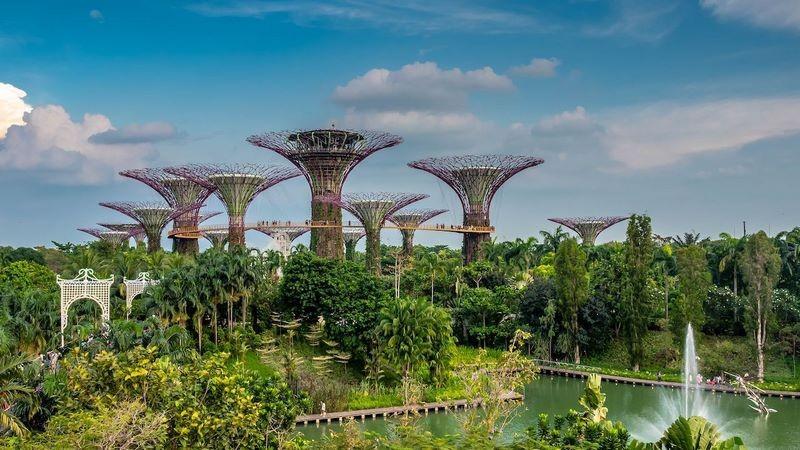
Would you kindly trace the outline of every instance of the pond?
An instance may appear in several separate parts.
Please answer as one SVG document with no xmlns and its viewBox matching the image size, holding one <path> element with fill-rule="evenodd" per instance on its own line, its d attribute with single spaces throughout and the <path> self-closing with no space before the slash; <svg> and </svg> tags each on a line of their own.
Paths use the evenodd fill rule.
<svg viewBox="0 0 800 450">
<path fill-rule="evenodd" d="M 748 398 L 739 395 L 705 392 L 703 396 L 704 409 L 711 420 L 717 424 L 726 438 L 735 435 L 741 436 L 749 449 L 800 449 L 800 400 L 772 398 L 766 400 L 769 406 L 779 411 L 765 418 L 750 409 Z M 677 389 L 634 386 L 603 381 L 602 389 L 607 397 L 606 405 L 609 409 L 609 419 L 616 421 L 622 421 L 635 438 L 648 441 L 658 440 L 665 428 L 678 416 L 681 394 Z M 525 400 L 518 410 L 518 414 L 505 430 L 503 438 L 510 439 L 530 426 L 535 425 L 539 413 L 564 414 L 571 408 L 579 409 L 578 400 L 584 386 L 583 380 L 559 377 L 544 376 L 527 386 Z M 419 424 L 436 435 L 454 434 L 458 432 L 458 424 L 454 413 L 439 413 L 421 417 Z M 341 426 L 337 424 L 312 425 L 297 428 L 309 439 L 318 439 L 329 430 L 337 430 Z M 358 425 L 363 429 L 382 433 L 386 432 L 391 423 L 391 419 L 368 419 Z"/>
</svg>

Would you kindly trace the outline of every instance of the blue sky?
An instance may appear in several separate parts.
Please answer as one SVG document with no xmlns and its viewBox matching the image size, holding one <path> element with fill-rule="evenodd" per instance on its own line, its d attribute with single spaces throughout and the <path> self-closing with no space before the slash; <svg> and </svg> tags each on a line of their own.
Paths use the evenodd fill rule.
<svg viewBox="0 0 800 450">
<path fill-rule="evenodd" d="M 404 166 L 419 157 L 492 152 L 541 155 L 547 163 L 514 177 L 497 195 L 492 213 L 498 239 L 522 238 L 553 227 L 546 217 L 649 213 L 659 234 L 670 235 L 692 230 L 715 237 L 721 231 L 740 233 L 741 224 L 772 231 L 800 225 L 800 209 L 796 205 L 800 136 L 800 7 L 795 0 L 608 1 L 590 0 L 524 2 L 412 1 L 399 6 L 389 1 L 200 1 L 177 2 L 57 1 L 5 2 L 0 20 L 0 193 L 2 245 L 34 245 L 86 239 L 74 228 L 123 219 L 96 202 L 156 198 L 147 188 L 115 174 L 125 168 L 195 162 L 236 161 L 283 163 L 279 157 L 244 143 L 249 134 L 271 130 L 329 126 L 382 129 L 403 135 L 406 143 L 368 158 L 349 178 L 345 191 L 414 191 L 431 195 L 417 206 L 450 208 L 443 220 L 458 224 L 461 210 L 453 193 L 431 176 Z M 247 218 L 305 219 L 309 213 L 309 192 L 302 179 L 289 180 L 258 197 Z M 420 232 L 417 242 L 459 244 L 458 236 Z M 623 237 L 622 224 L 601 235 L 601 241 Z M 269 239 L 252 233 L 248 242 L 265 247 Z M 385 242 L 400 242 L 396 232 L 385 231 Z"/>
</svg>

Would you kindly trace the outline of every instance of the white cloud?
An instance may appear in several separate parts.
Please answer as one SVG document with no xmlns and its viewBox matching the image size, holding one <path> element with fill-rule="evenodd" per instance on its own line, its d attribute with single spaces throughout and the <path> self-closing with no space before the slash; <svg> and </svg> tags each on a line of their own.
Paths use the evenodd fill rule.
<svg viewBox="0 0 800 450">
<path fill-rule="evenodd" d="M 4 139 L 0 140 L 0 170 L 28 171 L 50 182 L 66 184 L 96 184 L 108 181 L 121 169 L 146 165 L 156 153 L 150 143 L 93 143 L 91 137 L 114 129 L 110 121 L 106 116 L 97 114 L 84 114 L 82 121 L 74 122 L 63 107 L 56 105 L 36 106 L 24 115 L 22 125 L 14 125 L 9 128 Z"/>
<path fill-rule="evenodd" d="M 700 0 L 700 5 L 709 10 L 716 16 L 723 19 L 736 20 L 745 22 L 765 28 L 786 29 L 800 32 L 800 3 L 796 0 Z"/>
<path fill-rule="evenodd" d="M 152 143 L 177 138 L 178 132 L 172 124 L 165 122 L 152 122 L 143 124 L 132 124 L 119 129 L 112 129 L 94 135 L 89 138 L 90 142 L 96 144 L 131 144 Z"/>
<path fill-rule="evenodd" d="M 515 88 L 511 79 L 503 75 L 499 75 L 490 67 L 466 71 L 456 68 L 447 70 L 439 68 L 435 62 L 417 62 L 404 66 L 396 71 L 380 68 L 370 70 L 363 75 L 351 80 L 344 86 L 337 86 L 332 97 L 334 101 L 344 106 L 362 109 L 403 111 L 418 110 L 454 110 L 466 107 L 468 95 L 476 91 L 508 91 Z"/>
<path fill-rule="evenodd" d="M 488 124 L 481 121 L 478 117 L 471 113 L 453 112 L 399 111 L 369 112 L 363 113 L 350 109 L 345 116 L 345 124 L 349 127 L 362 128 L 383 129 L 402 134 L 425 134 L 474 133 L 478 133 L 488 128 Z"/>
<path fill-rule="evenodd" d="M 23 99 L 27 96 L 26 92 L 10 84 L 0 82 L 0 139 L 4 138 L 8 128 L 14 125 L 19 125 L 23 124 L 23 117 L 25 113 L 30 111 L 31 107 L 25 103 Z"/>
<path fill-rule="evenodd" d="M 609 19 L 598 24 L 593 24 L 584 28 L 584 33 L 590 36 L 610 37 L 615 36 L 634 39 L 645 42 L 657 42 L 671 33 L 680 23 L 682 19 L 682 13 L 681 2 L 673 0 L 615 0 L 610 2 L 612 12 Z"/>
<path fill-rule="evenodd" d="M 512 74 L 528 76 L 540 78 L 547 77 L 552 77 L 556 75 L 556 69 L 561 63 L 561 61 L 555 58 L 533 58 L 529 64 L 515 67 L 510 70 Z"/>
<path fill-rule="evenodd" d="M 90 18 L 91 18 L 96 21 L 101 23 L 104 22 L 104 17 L 103 13 L 99 10 L 95 9 L 92 9 L 89 13 Z"/>
<path fill-rule="evenodd" d="M 515 8 L 504 8 L 502 4 L 485 5 L 455 0 L 426 1 L 422 0 L 407 0 L 400 2 L 392 0 L 373 0 L 369 2 L 346 0 L 301 0 L 285 1 L 263 0 L 211 0 L 189 4 L 188 9 L 197 13 L 211 17 L 243 17 L 262 18 L 273 15 L 287 15 L 294 22 L 303 25 L 321 23 L 332 28 L 359 27 L 372 27 L 386 29 L 405 34 L 429 33 L 453 31 L 465 31 L 490 34 L 539 31 L 549 29 L 548 25 L 539 22 L 529 7 Z"/>
<path fill-rule="evenodd" d="M 627 170 L 642 170 L 669 166 L 697 156 L 736 150 L 760 141 L 794 135 L 800 133 L 800 97 L 758 98 L 709 101 L 686 104 L 666 103 L 647 105 L 591 116 L 581 107 L 544 119 L 531 128 L 534 140 L 556 151 L 564 151 L 568 157 L 571 153 L 598 150 Z"/>
</svg>

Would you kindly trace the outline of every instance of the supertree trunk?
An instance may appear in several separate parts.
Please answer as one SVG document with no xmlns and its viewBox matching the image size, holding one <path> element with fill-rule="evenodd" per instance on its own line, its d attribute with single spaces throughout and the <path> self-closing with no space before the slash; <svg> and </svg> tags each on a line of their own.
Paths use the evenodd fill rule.
<svg viewBox="0 0 800 450">
<path fill-rule="evenodd" d="M 465 265 L 477 260 L 483 258 L 483 243 L 490 240 L 490 235 L 487 233 L 464 233 L 463 240 L 463 252 Z M 489 227 L 490 223 L 489 218 L 483 214 L 464 214 L 464 226 Z"/>
<path fill-rule="evenodd" d="M 228 246 L 229 250 L 235 246 L 245 246 L 245 238 L 244 221 L 244 217 L 240 216 L 231 216 L 229 219 L 229 223 Z"/>
<path fill-rule="evenodd" d="M 366 228 L 366 269 L 377 276 L 381 276 L 381 265 L 380 242 L 380 229 L 374 229 Z"/>
<path fill-rule="evenodd" d="M 173 247 L 175 252 L 185 255 L 199 255 L 199 244 L 198 239 L 175 238 Z"/>
<path fill-rule="evenodd" d="M 161 234 L 151 233 L 147 233 L 147 252 L 150 254 L 158 252 L 162 249 L 161 244 Z"/>
<path fill-rule="evenodd" d="M 414 234 L 415 230 L 411 229 L 401 229 L 402 241 L 402 250 L 401 255 L 404 261 L 409 261 L 413 254 L 413 242 Z"/>
<path fill-rule="evenodd" d="M 345 260 L 350 261 L 354 261 L 355 257 L 356 250 L 356 246 L 357 242 L 353 241 L 346 241 L 345 244 Z"/>
<path fill-rule="evenodd" d="M 328 228 L 312 228 L 310 240 L 310 249 L 321 257 L 340 260 L 344 258 L 343 249 L 344 241 L 341 227 L 342 221 L 342 215 L 341 208 L 335 204 L 322 202 L 315 199 L 312 202 L 312 211 L 311 218 L 313 222 L 320 222 L 337 225 L 336 227 Z"/>
</svg>

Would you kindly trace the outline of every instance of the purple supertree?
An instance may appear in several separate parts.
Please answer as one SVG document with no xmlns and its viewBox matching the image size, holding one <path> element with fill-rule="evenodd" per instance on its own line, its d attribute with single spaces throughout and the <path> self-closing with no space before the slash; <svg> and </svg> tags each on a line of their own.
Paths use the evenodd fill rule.
<svg viewBox="0 0 800 450">
<path fill-rule="evenodd" d="M 367 239 L 366 246 L 366 267 L 377 275 L 381 274 L 380 259 L 380 231 L 390 215 L 410 204 L 428 197 L 426 194 L 400 193 L 378 192 L 374 193 L 350 193 L 339 195 L 318 196 L 319 202 L 333 203 L 348 211 L 360 220 L 365 230 Z"/>
<path fill-rule="evenodd" d="M 345 259 L 352 262 L 355 258 L 355 254 L 357 242 L 367 234 L 364 228 L 347 228 L 343 230 L 343 235 L 345 250 Z"/>
<path fill-rule="evenodd" d="M 118 247 L 129 239 L 131 235 L 129 233 L 121 231 L 115 231 L 106 229 L 90 228 L 78 228 L 78 230 L 93 236 L 96 238 L 109 243 L 112 247 Z"/>
<path fill-rule="evenodd" d="M 374 131 L 361 131 L 329 129 L 272 132 L 248 137 L 247 141 L 255 146 L 271 150 L 291 161 L 303 174 L 309 183 L 312 195 L 311 208 L 311 222 L 331 223 L 335 225 L 342 225 L 341 208 L 334 202 L 322 202 L 317 199 L 322 196 L 341 197 L 343 185 L 348 175 L 356 165 L 375 152 L 402 143 L 402 138 L 392 134 Z M 342 259 L 343 236 L 341 228 L 337 227 L 312 228 L 310 247 L 318 256 L 337 259 Z"/>
<path fill-rule="evenodd" d="M 169 205 L 175 208 L 182 209 L 189 205 L 202 205 L 212 193 L 213 189 L 167 172 L 164 168 L 144 168 L 120 171 L 120 175 L 137 180 L 147 185 L 160 194 Z M 179 253 L 186 254 L 197 254 L 199 250 L 198 236 L 184 233 L 183 235 L 175 234 L 174 239 L 174 250 Z M 173 231 L 197 228 L 199 224 L 199 207 L 188 211 L 174 218 Z"/>
<path fill-rule="evenodd" d="M 490 208 L 492 199 L 501 186 L 514 175 L 525 169 L 543 164 L 544 159 L 528 156 L 492 155 L 466 155 L 424 159 L 408 163 L 410 167 L 426 171 L 438 177 L 453 189 L 461 201 L 464 213 L 464 226 L 482 229 L 490 227 Z M 481 256 L 482 243 L 489 240 L 489 231 L 485 233 L 464 232 L 464 243 L 463 250 L 465 262 L 468 263 Z"/>
<path fill-rule="evenodd" d="M 595 241 L 599 234 L 608 228 L 627 219 L 631 216 L 612 216 L 604 217 L 583 217 L 561 218 L 549 218 L 550 221 L 560 224 L 569 228 L 576 232 L 582 238 L 582 243 L 586 245 L 594 245 Z"/>
<path fill-rule="evenodd" d="M 193 165 L 166 168 L 167 172 L 190 180 L 212 190 L 225 206 L 229 217 L 229 246 L 238 245 L 245 246 L 244 221 L 247 209 L 255 197 L 260 193 L 280 182 L 301 175 L 300 171 L 292 167 L 274 166 L 267 166 L 241 163 L 243 164 Z"/>
<path fill-rule="evenodd" d="M 254 229 L 271 237 L 277 245 L 279 251 L 286 260 L 290 256 L 293 241 L 299 237 L 310 231 L 310 227 L 272 227 L 266 224 L 262 225 L 260 224 L 256 227 Z"/>
<path fill-rule="evenodd" d="M 213 248 L 218 249 L 223 249 L 228 240 L 229 233 L 227 229 L 224 230 L 220 229 L 201 231 L 202 236 L 206 238 L 212 245 Z"/>
<path fill-rule="evenodd" d="M 98 223 L 99 226 L 106 228 L 113 231 L 125 232 L 129 234 L 129 236 L 133 237 L 136 243 L 137 247 L 145 242 L 146 238 L 146 235 L 140 224 L 135 223 Z"/>
<path fill-rule="evenodd" d="M 419 209 L 415 210 L 399 211 L 391 216 L 387 219 L 399 227 L 402 235 L 402 256 L 406 259 L 412 256 L 413 252 L 413 239 L 416 229 L 423 223 L 447 211 L 446 209 Z"/>
<path fill-rule="evenodd" d="M 192 209 L 197 209 L 201 205 L 189 205 L 180 209 L 175 208 L 165 203 L 157 201 L 145 201 L 143 202 L 101 202 L 100 205 L 115 210 L 128 216 L 139 223 L 147 236 L 148 244 L 148 253 L 152 253 L 161 249 L 161 234 L 167 223 L 179 215 L 184 213 Z"/>
</svg>

